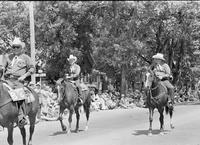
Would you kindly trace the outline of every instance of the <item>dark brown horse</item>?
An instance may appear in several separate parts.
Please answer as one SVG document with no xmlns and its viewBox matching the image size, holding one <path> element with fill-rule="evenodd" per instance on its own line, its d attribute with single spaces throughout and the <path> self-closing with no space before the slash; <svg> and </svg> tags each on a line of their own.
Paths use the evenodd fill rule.
<svg viewBox="0 0 200 145">
<path fill-rule="evenodd" d="M 75 132 L 78 132 L 79 130 L 80 111 L 80 108 L 83 106 L 86 116 L 87 122 L 86 121 L 85 132 L 88 128 L 88 124 L 90 112 L 91 99 L 91 95 L 89 89 L 86 90 L 82 92 L 83 98 L 83 105 L 79 105 L 77 102 L 78 98 L 78 93 L 76 89 L 73 85 L 69 80 L 63 80 L 59 83 L 57 83 L 57 88 L 60 107 L 59 120 L 61 124 L 62 130 L 65 131 L 66 131 L 67 128 L 67 133 L 70 133 L 71 131 L 72 116 L 75 111 L 77 121 L 76 123 L 76 127 Z M 68 128 L 64 125 L 62 119 L 63 121 L 62 116 L 66 108 L 67 108 L 69 112 L 69 116 L 68 120 L 69 124 Z"/>
<path fill-rule="evenodd" d="M 0 81 L 0 125 L 7 128 L 8 132 L 8 135 L 7 140 L 9 145 L 13 145 L 13 135 L 14 125 L 15 121 L 17 124 L 18 116 L 18 102 L 13 102 L 8 92 L 8 89 L 3 85 L 3 81 Z M 27 103 L 25 104 L 26 108 L 26 112 L 29 118 L 30 126 L 29 133 L 30 131 L 30 136 L 29 138 L 28 145 L 31 145 L 32 143 L 32 136 L 34 131 L 35 125 L 36 117 L 39 107 L 39 98 L 35 91 L 31 90 L 35 98 L 35 101 L 31 103 Z M 5 57 L 6 56 L 1 55 L 0 58 L 0 72 L 1 72 L 0 76 L 2 76 L 3 71 L 4 72 L 6 64 Z M 24 127 L 20 128 L 21 136 L 22 134 L 23 145 L 26 145 L 26 131 Z M 3 57 L 3 61 L 2 59 Z"/>
<path fill-rule="evenodd" d="M 160 115 L 159 122 L 160 120 L 160 133 L 163 134 L 164 128 L 164 117 L 163 113 L 165 108 L 166 114 L 170 113 L 170 127 L 173 128 L 174 128 L 172 122 L 173 108 L 169 108 L 167 104 L 168 100 L 168 94 L 167 89 L 162 83 L 156 76 L 154 72 L 150 70 L 146 73 L 145 87 L 146 89 L 147 102 L 147 106 L 149 110 L 149 120 L 150 124 L 149 131 L 149 135 L 152 135 L 152 126 L 154 110 L 156 107 Z"/>
</svg>

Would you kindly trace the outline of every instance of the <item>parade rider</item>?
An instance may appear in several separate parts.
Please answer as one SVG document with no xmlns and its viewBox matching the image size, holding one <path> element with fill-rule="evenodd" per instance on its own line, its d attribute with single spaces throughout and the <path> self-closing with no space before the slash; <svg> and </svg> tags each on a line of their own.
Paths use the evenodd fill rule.
<svg viewBox="0 0 200 145">
<path fill-rule="evenodd" d="M 151 69 L 155 72 L 155 74 L 162 82 L 167 88 L 169 93 L 168 104 L 169 106 L 173 106 L 174 101 L 173 96 L 174 98 L 174 87 L 170 82 L 173 78 L 171 74 L 171 70 L 168 64 L 167 64 L 163 54 L 162 53 L 158 53 L 152 57 L 153 59 L 153 66 L 155 66 Z"/>
<path fill-rule="evenodd" d="M 70 72 L 69 76 L 67 73 L 66 76 L 67 74 L 66 78 L 71 79 L 73 83 L 74 83 L 77 88 L 78 92 L 78 103 L 82 104 L 83 102 L 82 98 L 81 97 L 81 92 L 82 90 L 80 85 L 79 78 L 81 70 L 80 66 L 76 63 L 77 59 L 77 57 L 73 55 L 72 56 L 71 54 L 67 60 L 69 61 L 70 67 Z"/>
<path fill-rule="evenodd" d="M 33 63 L 31 59 L 28 55 L 24 54 L 25 43 L 20 40 L 20 38 L 15 38 L 11 45 L 13 49 L 14 58 L 9 58 L 9 63 L 6 69 L 5 74 L 5 80 L 11 88 L 15 90 L 16 89 L 22 88 L 24 87 L 23 82 L 25 79 L 33 73 L 34 73 L 35 69 Z M 25 113 L 24 102 L 23 102 L 24 100 L 20 101 L 18 101 L 19 110 L 18 117 L 18 123 L 19 127 L 27 124 L 27 121 Z"/>
</svg>

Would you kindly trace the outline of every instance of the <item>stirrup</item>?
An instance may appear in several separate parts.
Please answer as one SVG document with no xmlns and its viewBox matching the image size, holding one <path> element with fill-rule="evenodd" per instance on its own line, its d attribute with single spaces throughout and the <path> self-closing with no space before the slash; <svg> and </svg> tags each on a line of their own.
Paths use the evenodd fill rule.
<svg viewBox="0 0 200 145">
<path fill-rule="evenodd" d="M 22 118 L 22 119 L 18 121 L 18 125 L 20 128 L 28 124 L 28 123 L 25 117 Z"/>
<path fill-rule="evenodd" d="M 78 99 L 78 103 L 81 104 L 83 104 L 83 102 L 82 98 L 79 97 Z"/>
</svg>

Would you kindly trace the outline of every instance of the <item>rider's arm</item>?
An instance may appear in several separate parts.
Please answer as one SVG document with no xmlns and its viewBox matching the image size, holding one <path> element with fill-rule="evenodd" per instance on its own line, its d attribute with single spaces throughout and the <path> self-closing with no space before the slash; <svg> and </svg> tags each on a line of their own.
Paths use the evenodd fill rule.
<svg viewBox="0 0 200 145">
<path fill-rule="evenodd" d="M 26 77 L 27 77 L 34 73 L 35 72 L 35 68 L 31 59 L 28 55 L 24 55 L 25 61 L 26 61 L 27 71 L 24 75 Z"/>
<path fill-rule="evenodd" d="M 171 70 L 168 64 L 164 64 L 163 66 L 164 66 L 166 74 L 166 77 L 172 77 L 171 72 Z"/>
</svg>

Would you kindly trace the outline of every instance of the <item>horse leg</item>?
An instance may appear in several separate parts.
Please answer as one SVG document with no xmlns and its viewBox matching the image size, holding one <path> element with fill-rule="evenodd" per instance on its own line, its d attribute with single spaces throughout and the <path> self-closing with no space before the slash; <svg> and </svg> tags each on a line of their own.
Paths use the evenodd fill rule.
<svg viewBox="0 0 200 145">
<path fill-rule="evenodd" d="M 7 141 L 9 145 L 13 145 L 13 126 L 11 125 L 6 129 L 8 130 L 8 134 Z"/>
<path fill-rule="evenodd" d="M 149 123 L 150 123 L 148 135 L 151 136 L 152 134 L 152 127 L 153 117 L 154 109 L 153 108 L 149 108 Z"/>
<path fill-rule="evenodd" d="M 160 122 L 160 134 L 163 135 L 164 127 L 164 115 L 163 114 L 164 108 L 159 108 L 158 110 L 160 114 L 159 120 Z"/>
<path fill-rule="evenodd" d="M 65 108 L 64 107 L 60 105 L 60 108 L 58 120 L 59 120 L 61 125 L 62 131 L 66 131 L 66 129 L 67 127 L 63 124 L 63 120 L 62 116 L 64 112 Z"/>
<path fill-rule="evenodd" d="M 29 138 L 28 145 L 32 145 L 32 136 L 34 132 L 36 120 L 36 115 L 38 114 L 35 114 L 32 116 L 29 115 L 29 123 L 30 121 L 29 134 L 30 132 Z"/>
<path fill-rule="evenodd" d="M 20 128 L 19 128 L 22 136 L 23 144 L 24 145 L 26 145 L 26 131 L 24 126 Z"/>
<path fill-rule="evenodd" d="M 79 130 L 79 122 L 80 118 L 79 107 L 76 107 L 75 110 L 77 122 L 76 123 L 76 127 L 75 132 L 78 132 Z"/>
<path fill-rule="evenodd" d="M 68 119 L 69 125 L 67 132 L 67 133 L 71 133 L 71 127 L 72 119 L 73 111 L 74 111 L 70 106 L 69 117 Z"/>
<path fill-rule="evenodd" d="M 91 105 L 88 104 L 84 105 L 84 109 L 86 114 L 86 120 L 87 118 L 85 129 L 86 132 L 88 130 L 88 126 L 90 113 L 90 106 Z"/>
<path fill-rule="evenodd" d="M 173 113 L 173 109 L 170 108 L 169 110 L 170 118 L 170 125 L 171 129 L 174 129 L 175 127 L 174 128 L 172 119 Z"/>
</svg>

